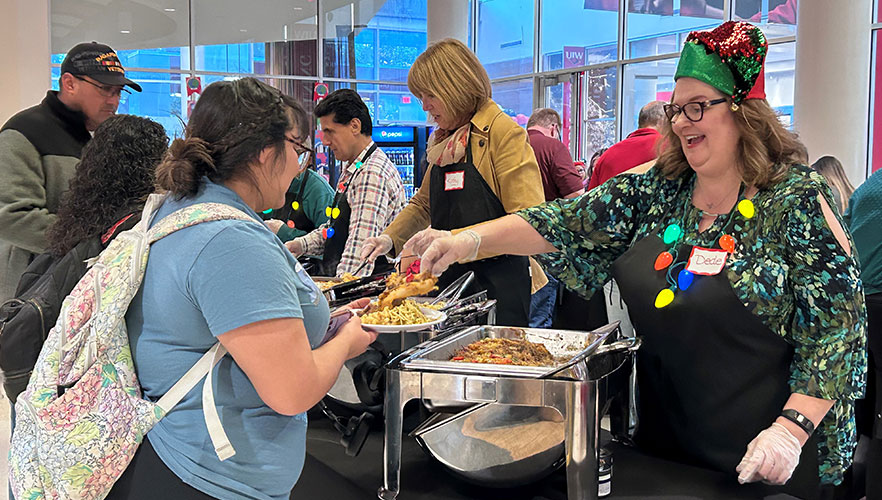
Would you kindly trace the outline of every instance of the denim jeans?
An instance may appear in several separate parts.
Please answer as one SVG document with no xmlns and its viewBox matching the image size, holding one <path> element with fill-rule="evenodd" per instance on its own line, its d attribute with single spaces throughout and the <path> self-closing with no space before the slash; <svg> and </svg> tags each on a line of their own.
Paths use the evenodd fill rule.
<svg viewBox="0 0 882 500">
<path fill-rule="evenodd" d="M 529 324 L 530 328 L 548 328 L 551 326 L 557 302 L 557 298 L 559 286 L 559 281 L 550 275 L 546 273 L 548 280 L 547 284 L 531 296 Z"/>
</svg>

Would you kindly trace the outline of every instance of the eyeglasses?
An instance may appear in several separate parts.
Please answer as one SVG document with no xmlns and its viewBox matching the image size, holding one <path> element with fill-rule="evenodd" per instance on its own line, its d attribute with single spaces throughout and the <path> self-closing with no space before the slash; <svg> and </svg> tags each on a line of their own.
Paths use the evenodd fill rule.
<svg viewBox="0 0 882 500">
<path fill-rule="evenodd" d="M 295 152 L 298 154 L 298 161 L 300 166 L 303 167 L 306 165 L 312 152 L 312 150 L 307 146 L 296 140 L 286 137 L 285 136 L 285 140 L 290 143 L 293 144 Z"/>
<path fill-rule="evenodd" d="M 704 111 L 707 108 L 714 105 L 727 102 L 727 98 L 720 98 L 718 99 L 703 101 L 695 101 L 686 103 L 682 107 L 675 104 L 666 104 L 663 106 L 664 112 L 669 121 L 673 122 L 682 111 L 687 119 L 693 122 L 697 122 L 702 120 Z"/>
<path fill-rule="evenodd" d="M 110 86 L 100 85 L 91 81 L 86 79 L 79 76 L 73 75 L 75 79 L 88 83 L 93 86 L 97 88 L 100 95 L 104 97 L 120 97 L 123 93 L 130 94 L 129 90 L 122 86 Z"/>
</svg>

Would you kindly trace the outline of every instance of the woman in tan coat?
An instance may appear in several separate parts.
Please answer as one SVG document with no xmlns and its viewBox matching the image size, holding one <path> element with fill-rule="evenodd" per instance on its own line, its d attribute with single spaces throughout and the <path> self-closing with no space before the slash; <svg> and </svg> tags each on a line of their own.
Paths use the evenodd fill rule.
<svg viewBox="0 0 882 500">
<path fill-rule="evenodd" d="M 464 227 L 490 220 L 544 202 L 544 197 L 539 169 L 525 130 L 518 126 L 491 98 L 491 87 L 488 75 L 474 54 L 462 43 L 453 39 L 446 39 L 431 45 L 417 58 L 408 75 L 408 88 L 422 101 L 423 108 L 437 125 L 427 147 L 428 168 L 419 191 L 381 236 L 369 239 L 362 250 L 362 258 L 375 259 L 383 254 L 399 254 L 409 239 L 423 229 L 430 233 Z M 497 299 L 497 322 L 504 325 L 527 326 L 531 291 L 530 262 L 525 256 L 489 255 L 474 255 L 471 262 L 451 267 L 438 281 L 441 288 L 469 270 L 475 271 L 476 278 L 473 286 L 478 290 L 487 289 L 489 297 Z M 541 271 L 531 273 L 539 279 L 545 278 Z"/>
</svg>

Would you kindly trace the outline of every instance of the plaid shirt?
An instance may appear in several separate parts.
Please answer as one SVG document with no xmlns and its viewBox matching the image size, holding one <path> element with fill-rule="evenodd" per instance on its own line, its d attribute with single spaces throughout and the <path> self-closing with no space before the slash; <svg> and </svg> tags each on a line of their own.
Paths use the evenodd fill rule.
<svg viewBox="0 0 882 500">
<path fill-rule="evenodd" d="M 351 162 L 345 167 L 343 176 L 339 179 L 339 183 L 345 183 L 352 179 L 346 190 L 345 195 L 351 209 L 348 238 L 346 242 L 341 260 L 336 270 L 336 276 L 341 276 L 347 272 L 352 273 L 361 265 L 360 252 L 362 246 L 367 238 L 380 235 L 404 207 L 406 203 L 404 187 L 397 169 L 382 150 L 377 148 L 359 170 L 355 166 L 355 161 Z M 314 255 L 321 255 L 324 250 L 325 240 L 322 235 L 322 229 L 330 227 L 330 220 L 310 233 L 298 239 L 305 254 Z M 359 276 L 368 276 L 373 271 L 374 263 L 369 263 L 359 272 Z M 362 158 L 373 143 L 372 141 L 356 158 Z"/>
</svg>

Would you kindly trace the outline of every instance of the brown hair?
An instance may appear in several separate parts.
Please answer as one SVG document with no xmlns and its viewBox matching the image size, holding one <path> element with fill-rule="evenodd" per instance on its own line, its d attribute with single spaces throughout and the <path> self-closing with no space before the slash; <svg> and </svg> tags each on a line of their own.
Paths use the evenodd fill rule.
<svg viewBox="0 0 882 500">
<path fill-rule="evenodd" d="M 457 124 L 469 120 L 487 101 L 493 94 L 488 74 L 474 53 L 459 40 L 448 38 L 432 44 L 416 59 L 408 74 L 407 83 L 409 90 L 419 99 L 431 94 L 442 101 L 446 111 L 452 114 Z"/>
<path fill-rule="evenodd" d="M 553 125 L 562 126 L 562 121 L 560 115 L 556 110 L 549 108 L 537 108 L 530 116 L 526 125 L 527 128 L 535 126 L 549 127 Z"/>
<path fill-rule="evenodd" d="M 779 121 L 777 115 L 765 99 L 747 99 L 734 111 L 736 125 L 740 134 L 738 145 L 737 166 L 745 183 L 761 189 L 775 184 L 784 178 L 789 167 L 800 162 L 800 152 L 803 147 L 795 134 L 787 130 Z M 670 121 L 665 121 L 662 131 L 665 140 L 659 142 L 657 147 L 661 148 L 656 166 L 667 177 L 671 179 L 679 176 L 690 169 L 679 139 L 673 131 Z"/>
<path fill-rule="evenodd" d="M 214 182 L 223 182 L 233 178 L 249 179 L 254 182 L 253 173 L 250 167 L 266 147 L 274 148 L 276 161 L 284 160 L 285 150 L 284 145 L 285 133 L 301 121 L 293 118 L 291 107 L 285 104 L 279 91 L 260 81 L 250 77 L 232 81 L 221 81 L 213 83 L 206 88 L 196 105 L 185 130 L 185 138 L 174 140 L 165 158 L 157 169 L 156 175 L 158 188 L 170 192 L 179 197 L 195 195 L 199 189 L 202 177 L 206 176 Z"/>
</svg>

